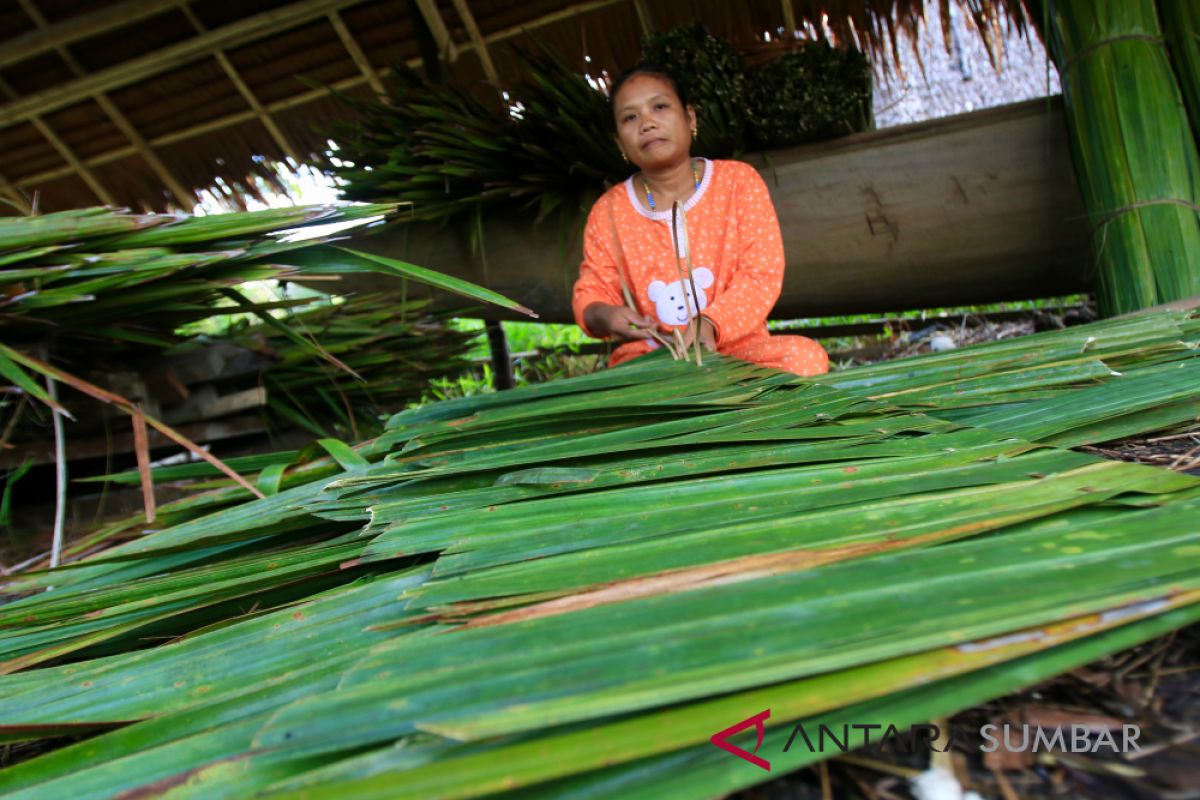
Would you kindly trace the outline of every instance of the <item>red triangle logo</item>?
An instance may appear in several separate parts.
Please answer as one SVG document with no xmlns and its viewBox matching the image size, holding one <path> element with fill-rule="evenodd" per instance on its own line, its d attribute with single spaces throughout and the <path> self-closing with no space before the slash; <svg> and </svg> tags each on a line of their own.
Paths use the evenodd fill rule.
<svg viewBox="0 0 1200 800">
<path fill-rule="evenodd" d="M 764 721 L 770 717 L 770 710 L 767 709 L 713 735 L 710 740 L 713 744 L 731 754 L 765 770 L 770 772 L 770 765 L 769 761 L 754 755 L 762 744 L 765 733 Z M 727 741 L 731 737 L 752 726 L 756 728 L 757 740 L 753 753 L 736 746 Z"/>
</svg>

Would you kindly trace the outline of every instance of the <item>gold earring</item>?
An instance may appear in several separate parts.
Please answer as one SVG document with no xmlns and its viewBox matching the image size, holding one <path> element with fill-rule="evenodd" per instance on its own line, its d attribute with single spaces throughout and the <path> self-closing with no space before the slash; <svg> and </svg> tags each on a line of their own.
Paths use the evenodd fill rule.
<svg viewBox="0 0 1200 800">
<path fill-rule="evenodd" d="M 629 163 L 629 160 L 627 154 L 622 150 L 621 152 L 622 158 L 625 163 Z"/>
<path fill-rule="evenodd" d="M 692 131 L 692 137 L 693 141 L 696 141 L 698 136 L 698 128 L 693 128 Z"/>
</svg>

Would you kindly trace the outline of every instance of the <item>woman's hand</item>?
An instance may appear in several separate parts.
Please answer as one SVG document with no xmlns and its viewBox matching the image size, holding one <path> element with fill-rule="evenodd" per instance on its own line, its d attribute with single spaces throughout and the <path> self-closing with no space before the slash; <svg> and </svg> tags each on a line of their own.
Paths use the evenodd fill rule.
<svg viewBox="0 0 1200 800">
<path fill-rule="evenodd" d="M 708 318 L 701 316 L 699 327 L 699 337 L 701 346 L 710 352 L 717 352 L 717 348 L 715 326 Z M 696 327 L 695 325 L 689 324 L 683 331 L 683 340 L 685 349 L 690 348 L 692 344 Z"/>
<path fill-rule="evenodd" d="M 637 340 L 652 338 L 656 325 L 652 318 L 641 315 L 625 306 L 607 304 L 596 302 L 588 306 L 584 312 L 584 321 L 587 328 L 599 337 L 609 337 L 620 343 Z"/>
</svg>

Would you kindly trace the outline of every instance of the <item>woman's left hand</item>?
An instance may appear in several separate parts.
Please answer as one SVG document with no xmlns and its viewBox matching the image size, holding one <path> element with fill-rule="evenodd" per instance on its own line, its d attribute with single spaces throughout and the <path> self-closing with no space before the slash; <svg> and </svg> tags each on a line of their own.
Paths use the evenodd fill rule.
<svg viewBox="0 0 1200 800">
<path fill-rule="evenodd" d="M 715 328 L 712 322 L 703 316 L 700 318 L 699 333 L 700 345 L 710 352 L 717 352 L 716 333 Z M 683 331 L 683 341 L 686 348 L 690 348 L 694 339 L 695 325 L 689 324 Z"/>
</svg>

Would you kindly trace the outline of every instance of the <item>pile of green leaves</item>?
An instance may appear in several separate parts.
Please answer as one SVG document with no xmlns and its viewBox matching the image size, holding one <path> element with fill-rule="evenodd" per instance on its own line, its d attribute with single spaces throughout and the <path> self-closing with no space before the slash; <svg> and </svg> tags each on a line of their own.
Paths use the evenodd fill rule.
<svg viewBox="0 0 1200 800">
<path fill-rule="evenodd" d="M 855 49 L 837 49 L 824 42 L 807 42 L 796 49 L 768 62 L 749 73 L 746 80 L 746 113 L 751 139 L 756 148 L 770 149 L 837 137 L 864 130 L 872 126 L 872 81 L 871 66 L 865 54 Z"/>
<path fill-rule="evenodd" d="M 392 417 L 381 437 L 353 446 L 326 439 L 324 459 L 260 465 L 264 500 L 228 487 L 162 510 L 166 527 L 48 572 L 15 576 L 4 588 L 14 600 L 0 609 L 0 733 L 13 740 L 72 734 L 89 738 L 0 771 L 0 791 L 11 797 L 99 797 L 169 788 L 175 796 L 380 797 L 710 797 L 776 777 L 822 757 L 802 748 L 781 752 L 792 724 L 871 722 L 902 727 L 982 702 L 1200 618 L 1199 479 L 1166 470 L 1100 459 L 1052 445 L 1192 425 L 1200 408 L 1200 319 L 1165 314 L 1100 323 L 808 380 L 717 357 L 698 367 L 653 355 L 592 375 L 410 410 Z M 763 749 L 773 771 L 756 770 L 712 746 L 712 734 L 770 707 Z M 732 742 L 755 751 L 753 730 Z"/>
</svg>

